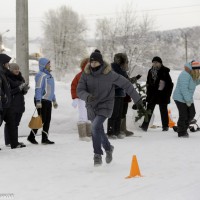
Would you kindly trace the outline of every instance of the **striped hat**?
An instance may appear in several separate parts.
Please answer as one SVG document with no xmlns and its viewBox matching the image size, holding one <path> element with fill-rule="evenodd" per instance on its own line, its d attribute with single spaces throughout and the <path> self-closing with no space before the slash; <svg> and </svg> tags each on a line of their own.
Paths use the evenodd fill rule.
<svg viewBox="0 0 200 200">
<path fill-rule="evenodd" d="M 191 63 L 192 69 L 195 70 L 196 69 L 200 69 L 200 62 L 195 61 Z"/>
</svg>

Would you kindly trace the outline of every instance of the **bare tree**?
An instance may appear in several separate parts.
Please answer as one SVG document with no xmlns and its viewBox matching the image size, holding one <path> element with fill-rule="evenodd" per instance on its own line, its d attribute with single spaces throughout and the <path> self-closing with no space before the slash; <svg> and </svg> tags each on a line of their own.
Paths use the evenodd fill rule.
<svg viewBox="0 0 200 200">
<path fill-rule="evenodd" d="M 85 20 L 80 18 L 77 13 L 74 12 L 70 7 L 63 6 L 56 10 L 51 10 L 46 13 L 43 23 L 44 34 L 45 38 L 44 43 L 44 54 L 51 58 L 55 66 L 57 72 L 62 74 L 63 70 L 69 69 L 74 67 L 80 59 L 86 54 L 85 35 L 86 29 L 86 25 Z"/>
<path fill-rule="evenodd" d="M 99 43 L 99 47 L 103 52 L 106 57 L 112 60 L 115 53 L 122 52 L 127 53 L 129 60 L 130 72 L 131 74 L 137 64 L 140 63 L 146 54 L 151 42 L 150 40 L 149 33 L 153 28 L 153 21 L 150 17 L 146 16 L 140 21 L 139 20 L 132 6 L 133 5 L 127 5 L 125 9 L 121 11 L 121 14 L 117 14 L 117 18 L 99 20 L 97 23 L 96 32 L 97 39 Z"/>
</svg>

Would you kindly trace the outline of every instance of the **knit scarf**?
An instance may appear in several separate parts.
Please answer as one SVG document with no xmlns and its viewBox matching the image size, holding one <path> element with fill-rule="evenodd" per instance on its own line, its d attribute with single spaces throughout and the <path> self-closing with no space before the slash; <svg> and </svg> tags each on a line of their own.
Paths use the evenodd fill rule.
<svg viewBox="0 0 200 200">
<path fill-rule="evenodd" d="M 159 68 L 152 67 L 151 71 L 152 77 L 152 78 L 154 81 L 155 84 L 155 80 L 156 81 Z"/>
</svg>

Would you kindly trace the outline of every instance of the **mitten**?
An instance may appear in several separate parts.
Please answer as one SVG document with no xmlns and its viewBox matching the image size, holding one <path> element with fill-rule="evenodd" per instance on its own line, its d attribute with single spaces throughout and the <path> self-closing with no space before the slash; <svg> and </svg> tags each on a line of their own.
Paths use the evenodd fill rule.
<svg viewBox="0 0 200 200">
<path fill-rule="evenodd" d="M 58 105 L 56 101 L 53 101 L 53 105 L 54 109 L 57 109 L 58 107 Z"/>
<path fill-rule="evenodd" d="M 95 97 L 93 95 L 89 95 L 87 98 L 87 102 L 89 103 L 95 100 Z"/>
<path fill-rule="evenodd" d="M 42 108 L 42 104 L 41 101 L 37 101 L 36 104 L 36 108 L 38 109 Z"/>
<path fill-rule="evenodd" d="M 76 99 L 73 99 L 72 104 L 72 105 L 75 109 L 78 105 L 78 98 L 74 98 Z"/>
</svg>

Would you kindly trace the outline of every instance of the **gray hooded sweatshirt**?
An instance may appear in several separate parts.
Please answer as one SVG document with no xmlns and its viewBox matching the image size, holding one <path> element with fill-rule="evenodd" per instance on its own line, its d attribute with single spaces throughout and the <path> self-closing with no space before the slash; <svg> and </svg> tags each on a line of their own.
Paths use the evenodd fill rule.
<svg viewBox="0 0 200 200">
<path fill-rule="evenodd" d="M 109 63 L 104 62 L 104 63 L 100 69 L 96 71 L 92 71 L 89 62 L 88 64 L 85 68 L 79 81 L 77 89 L 77 93 L 78 97 L 86 102 L 86 105 L 88 117 L 89 121 L 94 119 L 96 115 L 101 115 L 110 118 L 112 114 L 113 110 L 115 93 L 115 85 L 119 86 L 119 87 L 124 89 L 129 96 L 133 99 L 134 103 L 138 104 L 137 103 L 141 98 L 140 96 L 134 88 L 130 81 L 123 77 L 123 76 L 112 71 L 111 66 L 107 64 Z M 91 102 L 87 102 L 87 98 L 90 94 L 91 95 L 95 97 L 95 100 Z"/>
</svg>

